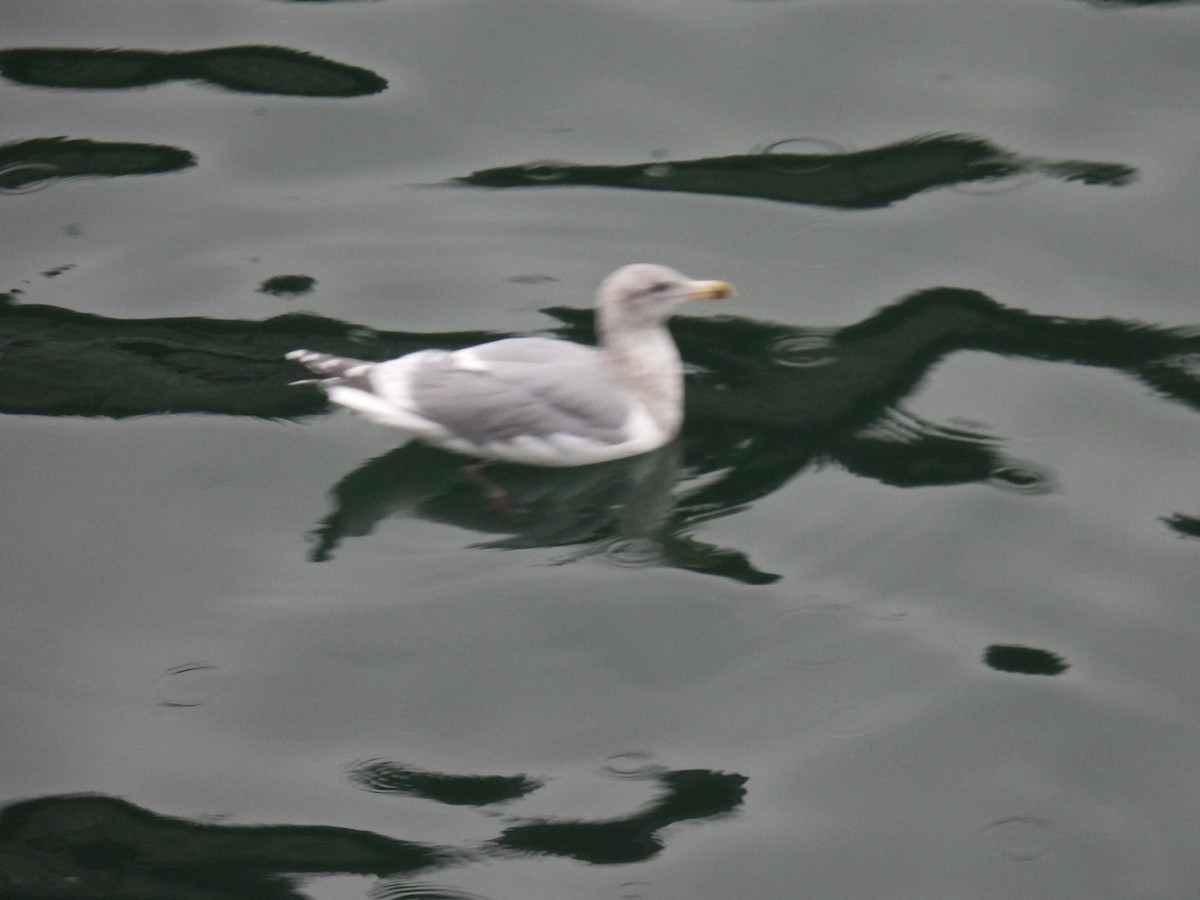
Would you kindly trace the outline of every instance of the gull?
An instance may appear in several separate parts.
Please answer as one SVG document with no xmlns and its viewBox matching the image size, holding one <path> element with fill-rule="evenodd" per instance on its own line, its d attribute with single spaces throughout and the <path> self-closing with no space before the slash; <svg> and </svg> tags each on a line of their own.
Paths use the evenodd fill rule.
<svg viewBox="0 0 1200 900">
<path fill-rule="evenodd" d="M 735 290 L 723 280 L 692 280 L 665 265 L 633 264 L 618 269 L 602 281 L 596 296 L 597 347 L 544 337 L 508 338 L 451 351 L 421 350 L 385 362 L 371 362 L 301 349 L 285 355 L 322 377 L 294 383 L 316 385 L 336 404 L 437 447 L 479 459 L 552 467 L 588 465 L 642 454 L 666 445 L 679 433 L 683 418 L 683 366 L 665 321 L 688 299 L 731 297 Z"/>
</svg>

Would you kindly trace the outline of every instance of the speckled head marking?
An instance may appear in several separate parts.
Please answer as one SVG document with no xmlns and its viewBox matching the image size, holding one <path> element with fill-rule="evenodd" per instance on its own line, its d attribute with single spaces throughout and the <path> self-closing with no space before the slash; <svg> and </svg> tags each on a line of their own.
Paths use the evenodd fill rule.
<svg viewBox="0 0 1200 900">
<path fill-rule="evenodd" d="M 691 299 L 730 297 L 734 292 L 732 286 L 722 281 L 702 281 L 689 279 L 681 273 L 666 266 L 642 263 L 624 266 L 611 274 L 602 283 L 596 296 L 601 331 L 607 331 L 661 326 L 678 306 Z"/>
</svg>

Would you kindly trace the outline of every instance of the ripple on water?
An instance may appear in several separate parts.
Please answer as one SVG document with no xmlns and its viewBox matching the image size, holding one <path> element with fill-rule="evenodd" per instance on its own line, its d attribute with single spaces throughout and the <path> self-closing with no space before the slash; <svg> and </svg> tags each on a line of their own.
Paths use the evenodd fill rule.
<svg viewBox="0 0 1200 900">
<path fill-rule="evenodd" d="M 31 193 L 50 186 L 63 178 L 62 172 L 57 166 L 46 163 L 20 163 L 0 169 L 0 193 L 12 195 Z"/>
<path fill-rule="evenodd" d="M 777 619 L 771 631 L 773 644 L 783 644 L 784 657 L 790 665 L 809 668 L 839 664 L 861 653 L 864 649 L 863 618 L 858 610 L 850 605 L 829 603 L 792 610 Z"/>
<path fill-rule="evenodd" d="M 606 545 L 603 552 L 603 558 L 609 563 L 624 568 L 637 568 L 653 566 L 663 562 L 665 554 L 661 543 L 651 538 L 638 537 L 636 538 L 617 538 Z"/>
<path fill-rule="evenodd" d="M 665 766 L 654 762 L 650 754 L 638 751 L 632 751 L 610 755 L 601 766 L 601 772 L 607 775 L 624 778 L 639 778 L 652 777 L 665 771 Z"/>
<path fill-rule="evenodd" d="M 835 361 L 837 357 L 830 350 L 832 343 L 831 335 L 827 332 L 809 331 L 800 331 L 774 339 L 768 343 L 766 349 L 772 360 L 777 364 L 793 368 L 811 368 L 826 365 Z"/>
<path fill-rule="evenodd" d="M 992 486 L 1015 493 L 1033 495 L 1051 493 L 1056 486 L 1048 473 L 1039 470 L 1028 464 L 1005 463 L 996 467 L 989 474 L 985 482 Z"/>
<path fill-rule="evenodd" d="M 832 162 L 821 161 L 820 156 L 835 156 L 853 152 L 848 148 L 834 142 L 819 138 L 799 137 L 791 137 L 772 141 L 760 144 L 751 149 L 751 154 L 778 157 L 778 162 L 772 163 L 770 167 L 775 170 L 787 174 L 814 174 L 829 168 Z"/>
<path fill-rule="evenodd" d="M 996 854 L 1015 861 L 1031 861 L 1045 856 L 1051 852 L 1056 840 L 1055 830 L 1051 823 L 1045 819 L 1032 816 L 1013 816 L 996 820 L 983 829 L 983 836 L 990 849 Z"/>
<path fill-rule="evenodd" d="M 826 705 L 823 711 L 827 721 L 823 728 L 825 732 L 840 737 L 856 737 L 881 728 L 886 722 L 884 713 L 879 709 L 878 705 L 863 698 L 847 698 L 836 699 Z"/>
<path fill-rule="evenodd" d="M 1038 174 L 1028 169 L 1023 169 L 998 177 L 988 177 L 965 181 L 951 185 L 951 190 L 964 194 L 978 196 L 996 195 L 1010 192 L 1024 187 L 1030 184 L 1038 178 Z"/>
<path fill-rule="evenodd" d="M 212 700 L 222 691 L 223 673 L 220 667 L 206 662 L 191 662 L 170 668 L 158 676 L 154 683 L 159 705 L 176 708 L 187 708 L 200 706 Z"/>
<path fill-rule="evenodd" d="M 482 895 L 453 888 L 425 883 L 402 882 L 384 882 L 371 889 L 371 897 L 377 900 L 490 900 Z"/>
<path fill-rule="evenodd" d="M 570 164 L 564 162 L 552 160 L 542 160 L 529 163 L 521 167 L 522 173 L 529 181 L 541 183 L 553 183 L 560 182 L 566 179 Z"/>
</svg>

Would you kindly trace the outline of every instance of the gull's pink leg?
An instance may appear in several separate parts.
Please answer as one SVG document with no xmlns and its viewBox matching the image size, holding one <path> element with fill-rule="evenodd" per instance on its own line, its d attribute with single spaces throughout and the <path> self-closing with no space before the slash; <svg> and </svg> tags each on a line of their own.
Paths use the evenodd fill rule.
<svg viewBox="0 0 1200 900">
<path fill-rule="evenodd" d="M 488 479 L 484 471 L 487 464 L 487 460 L 478 460 L 463 467 L 464 474 L 481 488 L 489 501 L 497 511 L 506 516 L 514 515 L 516 511 L 512 504 L 506 491 L 501 487 Z"/>
</svg>

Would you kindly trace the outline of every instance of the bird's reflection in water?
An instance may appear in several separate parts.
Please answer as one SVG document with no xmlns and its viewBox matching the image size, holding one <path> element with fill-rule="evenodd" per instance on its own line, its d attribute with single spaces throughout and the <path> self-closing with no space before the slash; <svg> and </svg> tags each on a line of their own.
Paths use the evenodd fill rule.
<svg viewBox="0 0 1200 900">
<path fill-rule="evenodd" d="M 487 493 L 466 471 L 465 458 L 413 442 L 371 460 L 342 479 L 333 489 L 335 508 L 316 530 L 312 558 L 316 561 L 328 560 L 343 538 L 368 534 L 383 518 L 405 514 L 489 534 L 509 535 L 483 545 L 508 548 L 570 545 L 598 539 L 612 524 L 612 508 L 628 498 L 635 474 L 663 452 L 603 464 L 565 468 L 543 468 L 502 464 L 488 465 L 485 478 L 508 496 L 507 510 L 489 500 Z"/>
<path fill-rule="evenodd" d="M 387 516 L 428 518 L 490 536 L 482 545 L 493 548 L 561 548 L 557 563 L 595 557 L 619 565 L 664 565 L 752 584 L 770 583 L 780 576 L 758 569 L 743 550 L 706 544 L 695 537 L 705 522 L 742 512 L 807 470 L 830 467 L 895 488 L 973 484 L 1034 495 L 1055 489 L 1045 468 L 1007 456 L 1003 437 L 969 425 L 926 421 L 905 408 L 944 359 L 964 350 L 1117 372 L 1143 385 L 1151 396 L 1200 412 L 1200 331 L 1130 321 L 1064 318 L 1008 307 L 975 290 L 936 287 L 913 293 L 844 328 L 809 329 L 730 316 L 676 317 L 671 330 L 687 368 L 685 427 L 676 446 L 644 457 L 562 470 L 494 465 L 486 476 L 508 494 L 513 512 L 504 515 L 462 471 L 467 459 L 416 445 L 395 450 L 343 477 L 333 489 L 333 509 L 315 530 L 312 559 L 329 561 L 349 537 L 365 535 Z M 386 359 L 418 349 L 460 347 L 503 336 L 497 333 L 380 332 L 317 316 L 293 314 L 258 322 L 193 318 L 114 319 L 53 307 L 0 302 L 0 412 L 25 415 L 113 417 L 194 413 L 284 419 L 319 413 L 330 408 L 319 390 L 288 386 L 304 372 L 281 356 L 297 345 L 368 359 Z M 554 306 L 543 311 L 558 322 L 550 331 L 567 340 L 592 342 L 592 311 Z M 1160 519 L 1173 534 L 1194 539 L 1200 532 L 1194 511 L 1183 509 Z"/>
<path fill-rule="evenodd" d="M 756 570 L 743 553 L 700 542 L 680 528 L 677 491 L 686 491 L 691 480 L 681 469 L 683 449 L 678 441 L 649 454 L 595 465 L 564 468 L 545 468 L 504 464 L 488 465 L 486 478 L 508 498 L 502 508 L 465 472 L 464 458 L 413 442 L 370 461 L 341 480 L 333 489 L 334 509 L 312 533 L 311 560 L 328 561 L 345 538 L 369 534 L 381 520 L 395 516 L 416 517 L 498 537 L 472 545 L 493 549 L 575 548 L 554 562 L 561 564 L 596 555 L 622 567 L 662 565 L 713 574 L 750 584 L 770 583 L 780 576 Z"/>
<path fill-rule="evenodd" d="M 475 545 L 492 548 L 572 547 L 558 562 L 598 557 L 619 565 L 681 568 L 750 584 L 772 583 L 781 576 L 757 568 L 743 551 L 700 542 L 692 533 L 704 522 L 743 511 L 806 470 L 830 465 L 886 485 L 905 488 L 978 484 L 1026 494 L 1046 493 L 1055 487 L 1051 475 L 1038 465 L 1008 457 L 999 439 L 976 429 L 928 422 L 902 408 L 935 363 L 952 351 L 967 348 L 1054 358 L 1074 355 L 1080 362 L 1105 364 L 1117 337 L 1127 341 L 1134 331 L 1109 322 L 1067 323 L 1062 348 L 1046 344 L 1051 322 L 1004 308 L 973 290 L 933 289 L 907 298 L 861 323 L 838 330 L 806 330 L 736 318 L 678 320 L 674 333 L 689 363 L 686 427 L 680 441 L 656 453 L 601 465 L 559 470 L 510 466 L 488 467 L 488 479 L 511 499 L 511 511 L 500 510 L 462 471 L 463 459 L 412 444 L 370 462 L 341 480 L 333 491 L 335 507 L 316 530 L 312 559 L 327 561 L 345 538 L 369 533 L 381 519 L 395 515 L 414 516 L 500 537 Z M 591 318 L 577 310 L 552 309 L 564 338 L 588 341 Z M 1156 345 L 1146 356 L 1162 354 Z"/>
<path fill-rule="evenodd" d="M 622 567 L 661 566 L 708 574 L 751 585 L 771 584 L 782 576 L 756 568 L 745 552 L 700 541 L 692 532 L 704 522 L 744 510 L 754 501 L 775 491 L 805 469 L 835 463 L 863 477 L 899 487 L 981 483 L 1030 494 L 1051 490 L 1051 478 L 1033 465 L 1003 456 L 995 439 L 963 429 L 942 428 L 893 409 L 870 428 L 826 443 L 785 428 L 754 429 L 700 424 L 677 441 L 653 453 L 597 465 L 554 469 L 509 465 L 488 466 L 487 479 L 508 497 L 505 507 L 498 506 L 465 470 L 463 458 L 413 442 L 372 460 L 343 478 L 333 489 L 334 508 L 312 533 L 311 560 L 329 561 L 346 538 L 370 534 L 381 520 L 392 517 L 415 517 L 497 537 L 471 545 L 491 549 L 572 548 L 554 560 L 558 565 L 595 557 Z"/>
</svg>

